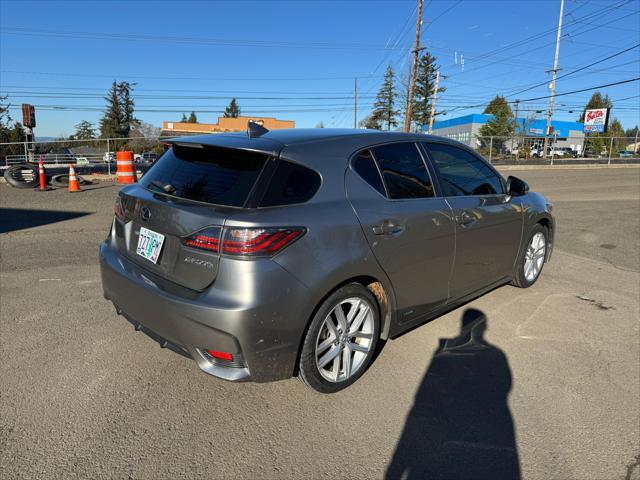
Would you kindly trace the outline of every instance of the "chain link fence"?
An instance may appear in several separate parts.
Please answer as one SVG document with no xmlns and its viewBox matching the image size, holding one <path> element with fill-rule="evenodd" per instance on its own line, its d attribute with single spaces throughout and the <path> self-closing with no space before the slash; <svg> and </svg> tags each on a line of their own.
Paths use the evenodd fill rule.
<svg viewBox="0 0 640 480">
<path fill-rule="evenodd" d="M 529 163 L 533 164 L 577 162 L 582 163 L 630 163 L 640 161 L 640 141 L 638 137 L 582 136 L 563 138 L 549 137 L 546 155 L 543 148 L 544 138 L 540 136 L 527 136 L 515 135 L 511 136 L 475 137 L 466 133 L 446 135 L 447 137 L 465 143 L 476 150 L 492 163 Z M 115 165 L 115 152 L 122 149 L 133 151 L 136 161 L 144 163 L 145 159 L 161 154 L 165 149 L 163 141 L 166 137 L 136 137 L 130 138 L 42 141 L 35 142 L 31 148 L 25 143 L 0 143 L 0 168 L 27 162 L 36 162 L 41 158 L 46 165 L 67 166 L 72 163 L 90 168 L 99 168 L 110 173 Z"/>
<path fill-rule="evenodd" d="M 538 163 L 542 160 L 552 163 L 558 159 L 564 162 L 575 161 L 592 161 L 597 163 L 626 162 L 632 159 L 638 160 L 640 156 L 640 145 L 638 137 L 591 136 L 580 136 L 561 138 L 549 136 L 546 152 L 544 150 L 544 138 L 540 136 L 513 136 L 477 137 L 464 142 L 475 149 L 491 162 L 505 162 L 509 161 L 522 162 L 534 162 Z"/>
</svg>

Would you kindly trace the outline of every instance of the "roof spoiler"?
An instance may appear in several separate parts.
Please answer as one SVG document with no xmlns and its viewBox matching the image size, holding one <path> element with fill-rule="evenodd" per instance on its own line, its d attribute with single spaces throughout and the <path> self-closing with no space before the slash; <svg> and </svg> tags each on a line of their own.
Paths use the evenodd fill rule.
<svg viewBox="0 0 640 480">
<path fill-rule="evenodd" d="M 261 136 L 270 131 L 258 123 L 253 121 L 249 121 L 247 128 L 247 134 L 249 138 L 256 138 Z"/>
</svg>

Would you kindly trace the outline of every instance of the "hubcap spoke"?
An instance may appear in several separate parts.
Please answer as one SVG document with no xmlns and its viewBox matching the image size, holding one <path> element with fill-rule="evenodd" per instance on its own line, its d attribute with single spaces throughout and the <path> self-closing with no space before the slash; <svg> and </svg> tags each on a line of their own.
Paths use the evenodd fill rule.
<svg viewBox="0 0 640 480">
<path fill-rule="evenodd" d="M 368 348 L 356 343 L 349 343 L 348 346 L 352 351 L 356 351 L 364 353 L 367 353 L 369 349 Z"/>
<path fill-rule="evenodd" d="M 358 331 L 362 325 L 365 318 L 369 313 L 369 309 L 366 305 L 362 305 L 357 315 L 351 324 L 349 328 L 349 332 L 350 334 Z"/>
<path fill-rule="evenodd" d="M 341 351 L 340 347 L 336 346 L 333 346 L 330 350 L 321 357 L 318 360 L 318 366 L 321 368 L 328 364 L 330 361 L 335 359 Z"/>
<path fill-rule="evenodd" d="M 351 376 L 352 358 L 352 354 L 350 349 L 348 348 L 343 348 L 342 353 L 342 360 L 344 371 L 345 378 L 349 378 Z"/>
<path fill-rule="evenodd" d="M 338 305 L 334 310 L 334 313 L 338 322 L 338 326 L 341 331 L 343 332 L 347 331 L 347 321 L 342 308 L 342 305 Z"/>
</svg>

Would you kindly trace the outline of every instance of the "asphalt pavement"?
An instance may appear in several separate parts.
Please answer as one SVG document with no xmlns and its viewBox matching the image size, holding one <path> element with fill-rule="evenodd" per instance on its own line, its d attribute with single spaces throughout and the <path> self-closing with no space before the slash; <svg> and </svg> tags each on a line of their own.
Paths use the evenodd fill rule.
<svg viewBox="0 0 640 480">
<path fill-rule="evenodd" d="M 102 296 L 96 248 L 109 229 L 117 186 L 104 181 L 77 193 L 24 191 L 0 184 L 0 478 L 278 478 L 456 478 L 482 476 L 536 479 L 640 479 L 640 168 L 503 171 L 523 178 L 552 201 L 558 224 L 554 256 L 532 289 L 503 287 L 387 343 L 366 374 L 353 386 L 335 395 L 318 395 L 294 379 L 266 384 L 230 383 L 207 376 L 191 361 L 164 348 L 130 326 Z M 461 324 L 479 325 L 471 337 L 461 334 Z"/>
</svg>

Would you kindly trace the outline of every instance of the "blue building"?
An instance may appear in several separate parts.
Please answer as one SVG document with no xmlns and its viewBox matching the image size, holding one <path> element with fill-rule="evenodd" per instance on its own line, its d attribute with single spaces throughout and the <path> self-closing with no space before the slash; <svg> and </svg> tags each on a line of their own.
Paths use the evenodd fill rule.
<svg viewBox="0 0 640 480">
<path fill-rule="evenodd" d="M 486 114 L 471 114 L 440 121 L 434 122 L 432 134 L 457 140 L 475 148 L 479 145 L 477 138 L 480 134 L 480 128 L 494 116 Z M 550 139 L 556 147 L 569 147 L 575 150 L 580 151 L 584 143 L 583 123 L 553 120 L 551 124 L 552 128 Z M 543 141 L 546 124 L 546 119 L 533 120 L 522 118 L 517 118 L 516 135 L 526 138 L 527 143 L 534 145 Z M 429 129 L 425 128 L 425 132 Z"/>
</svg>

